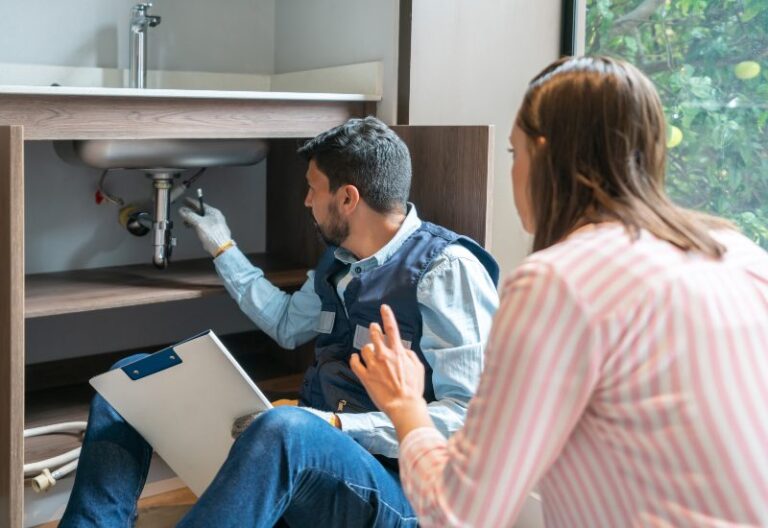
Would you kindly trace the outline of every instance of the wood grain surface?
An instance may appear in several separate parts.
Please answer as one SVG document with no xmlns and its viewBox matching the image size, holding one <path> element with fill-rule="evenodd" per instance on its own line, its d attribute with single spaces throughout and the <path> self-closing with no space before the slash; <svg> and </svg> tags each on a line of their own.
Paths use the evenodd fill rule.
<svg viewBox="0 0 768 528">
<path fill-rule="evenodd" d="M 306 139 L 283 139 L 270 141 L 270 150 L 267 160 L 267 252 L 301 264 L 309 268 L 314 268 L 320 256 L 325 249 L 318 235 L 310 209 L 304 206 L 304 202 L 308 188 L 305 176 L 308 164 L 295 151 Z"/>
<path fill-rule="evenodd" d="M 207 258 L 172 262 L 167 270 L 158 270 L 150 265 L 135 265 L 28 275 L 26 279 L 26 317 L 31 318 L 192 299 L 225 293 L 223 285 L 215 270 L 212 260 Z M 306 269 L 280 258 L 276 258 L 266 254 L 253 254 L 248 257 L 254 264 L 264 269 L 268 279 L 281 288 L 291 288 L 299 286 L 306 280 Z"/>
<path fill-rule="evenodd" d="M 23 477 L 22 466 L 23 454 L 24 392 L 24 221 L 23 154 L 23 131 L 21 127 L 0 126 L 0 260 L 0 347 L 0 527 L 16 527 L 22 525 L 23 507 Z"/>
<path fill-rule="evenodd" d="M 23 125 L 26 140 L 89 139 L 193 138 L 237 138 L 310 137 L 322 131 L 342 123 L 351 117 L 362 116 L 371 109 L 371 103 L 351 101 L 299 101 L 114 97 L 82 96 L 27 95 L 0 94 L 0 125 Z"/>
<path fill-rule="evenodd" d="M 492 162 L 493 135 L 491 126 L 396 126 L 392 127 L 408 146 L 412 156 L 413 174 L 410 198 L 417 208 L 420 217 L 470 237 L 487 248 L 490 243 L 490 227 L 493 167 Z"/>
</svg>

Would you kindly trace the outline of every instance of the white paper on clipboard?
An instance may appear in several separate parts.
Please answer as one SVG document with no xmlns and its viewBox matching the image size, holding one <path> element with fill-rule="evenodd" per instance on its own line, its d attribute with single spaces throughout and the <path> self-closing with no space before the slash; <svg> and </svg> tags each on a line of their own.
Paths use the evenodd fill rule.
<svg viewBox="0 0 768 528">
<path fill-rule="evenodd" d="M 89 382 L 123 418 L 140 433 L 155 450 L 198 497 L 204 492 L 224 462 L 234 441 L 231 435 L 231 426 L 236 419 L 247 414 L 272 408 L 269 402 L 211 330 L 202 334 L 127 365 L 94 377 Z"/>
</svg>

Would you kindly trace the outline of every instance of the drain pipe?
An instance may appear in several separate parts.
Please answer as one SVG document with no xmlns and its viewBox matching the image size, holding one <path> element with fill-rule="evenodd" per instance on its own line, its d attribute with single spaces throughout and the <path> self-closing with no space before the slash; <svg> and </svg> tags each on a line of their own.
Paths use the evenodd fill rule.
<svg viewBox="0 0 768 528">
<path fill-rule="evenodd" d="M 148 175 L 152 178 L 155 196 L 154 207 L 153 232 L 153 263 L 159 269 L 167 269 L 173 248 L 176 242 L 170 233 L 174 223 L 169 219 L 170 209 L 170 194 L 173 184 L 174 173 L 170 172 L 159 172 Z"/>
</svg>

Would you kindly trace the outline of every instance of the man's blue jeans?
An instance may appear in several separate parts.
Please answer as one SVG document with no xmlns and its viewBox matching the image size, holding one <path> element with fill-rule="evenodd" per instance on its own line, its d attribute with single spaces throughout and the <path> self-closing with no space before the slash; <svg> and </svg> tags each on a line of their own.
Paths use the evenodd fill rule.
<svg viewBox="0 0 768 528">
<path fill-rule="evenodd" d="M 226 461 L 209 487 L 181 521 L 178 527 L 272 527 L 282 520 L 290 526 L 344 527 L 383 526 L 417 526 L 417 520 L 403 493 L 397 474 L 389 470 L 347 435 L 310 413 L 296 407 L 279 407 L 262 414 L 235 442 Z M 134 523 L 138 498 L 144 485 L 152 453 L 151 447 L 101 396 L 96 395 L 93 400 L 74 486 L 60 528 L 110 527 L 130 527 Z M 120 367 L 145 355 L 137 355 L 121 360 L 113 368 Z"/>
</svg>

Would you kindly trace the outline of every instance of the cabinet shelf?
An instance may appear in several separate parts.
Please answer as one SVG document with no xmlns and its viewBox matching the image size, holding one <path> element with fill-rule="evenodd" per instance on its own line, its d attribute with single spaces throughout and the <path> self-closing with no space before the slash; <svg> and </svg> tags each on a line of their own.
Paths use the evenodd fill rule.
<svg viewBox="0 0 768 528">
<path fill-rule="evenodd" d="M 26 319 L 175 301 L 195 299 L 225 293 L 223 285 L 216 273 L 211 258 L 172 262 L 168 270 L 159 270 L 145 264 L 28 275 L 25 281 L 25 315 Z M 250 254 L 249 258 L 253 264 L 263 269 L 267 278 L 276 286 L 288 289 L 298 288 L 306 279 L 306 269 L 269 254 Z"/>
</svg>

